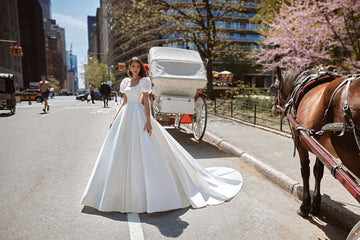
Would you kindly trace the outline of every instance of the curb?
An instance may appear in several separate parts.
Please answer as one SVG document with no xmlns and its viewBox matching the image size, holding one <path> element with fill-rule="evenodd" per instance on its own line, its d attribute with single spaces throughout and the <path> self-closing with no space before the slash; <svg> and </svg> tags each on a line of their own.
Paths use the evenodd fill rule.
<svg viewBox="0 0 360 240">
<path fill-rule="evenodd" d="M 276 184 L 280 187 L 300 200 L 302 200 L 303 188 L 301 184 L 284 174 L 280 172 L 259 160 L 247 153 L 241 150 L 225 140 L 220 138 L 209 132 L 205 132 L 204 138 L 205 138 L 210 142 L 227 152 L 237 157 L 241 157 L 256 167 L 258 171 L 266 177 L 271 181 Z M 346 209 L 340 205 L 329 199 L 325 199 L 322 196 L 321 205 L 321 213 L 325 219 L 330 220 L 344 228 L 350 232 L 353 227 L 356 223 L 360 221 L 360 217 L 356 214 Z"/>
<path fill-rule="evenodd" d="M 206 132 L 204 137 L 211 142 L 212 142 L 217 146 L 227 152 L 237 157 L 243 157 L 247 161 L 253 164 L 262 174 L 293 195 L 298 196 L 298 192 L 297 191 L 299 184 L 298 182 L 294 180 L 264 163 L 247 153 L 239 149 L 230 143 L 227 142 L 208 132 Z"/>
</svg>

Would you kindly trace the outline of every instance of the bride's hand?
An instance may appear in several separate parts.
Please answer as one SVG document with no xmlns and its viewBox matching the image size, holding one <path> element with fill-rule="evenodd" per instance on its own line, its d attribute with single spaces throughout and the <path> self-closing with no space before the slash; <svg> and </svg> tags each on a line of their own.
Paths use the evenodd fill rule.
<svg viewBox="0 0 360 240">
<path fill-rule="evenodd" d="M 142 130 L 145 131 L 146 130 L 149 134 L 149 136 L 151 136 L 152 128 L 150 121 L 149 123 L 148 121 L 145 125 L 144 129 Z"/>
</svg>

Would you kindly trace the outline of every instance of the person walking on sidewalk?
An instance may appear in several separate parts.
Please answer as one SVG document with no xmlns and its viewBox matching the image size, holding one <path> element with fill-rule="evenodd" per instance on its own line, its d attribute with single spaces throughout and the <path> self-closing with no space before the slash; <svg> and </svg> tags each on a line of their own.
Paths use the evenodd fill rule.
<svg viewBox="0 0 360 240">
<path fill-rule="evenodd" d="M 41 75 L 41 81 L 39 83 L 39 88 L 44 101 L 44 105 L 43 112 L 46 113 L 46 111 L 49 111 L 48 98 L 49 98 L 50 88 L 52 87 L 50 82 L 46 80 L 46 79 L 45 75 Z"/>
<path fill-rule="evenodd" d="M 91 96 L 91 100 L 93 104 L 95 104 L 94 100 L 95 96 L 95 88 L 93 84 L 91 83 L 89 86 L 89 95 Z"/>
<path fill-rule="evenodd" d="M 110 96 L 111 92 L 110 86 L 105 82 L 103 82 L 100 88 L 100 93 L 102 97 L 104 103 L 104 107 L 108 107 L 108 100 Z"/>
</svg>

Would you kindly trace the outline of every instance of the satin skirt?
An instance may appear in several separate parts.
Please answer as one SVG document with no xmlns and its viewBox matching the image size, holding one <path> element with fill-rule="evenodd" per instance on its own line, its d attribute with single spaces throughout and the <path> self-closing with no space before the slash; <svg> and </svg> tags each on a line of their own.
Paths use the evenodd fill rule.
<svg viewBox="0 0 360 240">
<path fill-rule="evenodd" d="M 146 121 L 144 106 L 139 103 L 127 103 L 122 108 L 108 133 L 100 151 L 94 168 L 81 201 L 82 204 L 103 211 L 113 211 L 127 213 L 157 212 L 188 207 L 199 208 L 209 205 L 219 204 L 234 197 L 240 191 L 243 181 L 241 174 L 234 169 L 221 167 L 204 168 L 151 116 L 151 121 L 153 129 L 151 137 L 147 132 L 143 131 Z"/>
</svg>

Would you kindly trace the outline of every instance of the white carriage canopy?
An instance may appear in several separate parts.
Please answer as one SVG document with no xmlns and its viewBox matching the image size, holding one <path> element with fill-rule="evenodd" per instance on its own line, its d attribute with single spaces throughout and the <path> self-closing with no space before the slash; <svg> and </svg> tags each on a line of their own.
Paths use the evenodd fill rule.
<svg viewBox="0 0 360 240">
<path fill-rule="evenodd" d="M 178 48 L 164 47 L 152 47 L 149 52 L 149 62 L 150 74 L 153 80 L 158 78 L 175 79 L 190 79 L 202 81 L 207 81 L 206 74 L 202 59 L 197 51 L 182 49 Z"/>
</svg>

